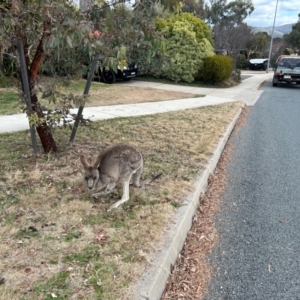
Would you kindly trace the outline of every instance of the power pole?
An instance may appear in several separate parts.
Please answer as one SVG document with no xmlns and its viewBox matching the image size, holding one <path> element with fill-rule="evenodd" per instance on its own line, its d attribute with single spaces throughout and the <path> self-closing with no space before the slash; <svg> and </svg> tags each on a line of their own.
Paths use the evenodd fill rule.
<svg viewBox="0 0 300 300">
<path fill-rule="evenodd" d="M 271 37 L 270 47 L 269 51 L 269 55 L 268 59 L 267 68 L 266 72 L 268 73 L 269 71 L 271 56 L 273 44 L 273 39 L 275 24 L 276 20 L 277 8 L 278 4 L 278 0 L 276 0 L 276 7 L 275 12 L 273 25 Z"/>
</svg>

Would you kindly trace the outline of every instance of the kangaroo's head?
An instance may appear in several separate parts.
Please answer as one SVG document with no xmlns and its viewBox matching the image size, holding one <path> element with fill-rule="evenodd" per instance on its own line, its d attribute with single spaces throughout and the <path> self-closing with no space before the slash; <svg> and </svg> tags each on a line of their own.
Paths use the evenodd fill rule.
<svg viewBox="0 0 300 300">
<path fill-rule="evenodd" d="M 84 155 L 81 155 L 80 158 L 82 164 L 84 168 L 84 173 L 83 171 L 84 179 L 85 181 L 88 189 L 92 190 L 96 188 L 99 178 L 99 173 L 98 168 L 100 163 L 99 162 L 97 158 L 97 160 L 94 164 L 90 164 L 87 160 Z"/>
</svg>

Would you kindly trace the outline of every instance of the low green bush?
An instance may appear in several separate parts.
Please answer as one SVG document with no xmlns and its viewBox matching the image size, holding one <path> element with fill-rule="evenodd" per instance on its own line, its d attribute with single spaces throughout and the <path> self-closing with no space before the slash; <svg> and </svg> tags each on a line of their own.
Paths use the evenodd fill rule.
<svg viewBox="0 0 300 300">
<path fill-rule="evenodd" d="M 215 56 L 205 58 L 204 61 L 203 66 L 199 72 L 197 78 L 198 76 L 198 79 L 207 83 L 218 83 L 230 78 L 232 71 L 234 63 L 233 59 L 232 58 L 228 56 L 218 55 L 213 55 Z"/>
<path fill-rule="evenodd" d="M 251 59 L 262 58 L 263 56 L 261 52 L 253 52 L 252 54 L 251 52 L 249 59 Z"/>
<path fill-rule="evenodd" d="M 17 83 L 17 79 L 15 77 L 11 77 L 5 76 L 0 74 L 0 88 L 7 88 L 16 86 Z"/>
<path fill-rule="evenodd" d="M 214 55 L 212 43 L 212 38 L 210 30 L 203 20 L 196 17 L 189 13 L 183 13 L 176 15 L 169 15 L 167 19 L 157 18 L 156 23 L 156 27 L 163 35 L 165 39 L 166 47 L 165 55 L 166 59 L 165 63 L 160 70 L 159 77 L 167 78 L 175 82 L 185 82 L 190 83 L 194 81 L 199 69 L 202 67 L 203 59 Z"/>
<path fill-rule="evenodd" d="M 249 61 L 250 60 L 246 59 L 245 55 L 241 54 L 237 56 L 236 61 L 236 68 L 239 69 L 247 69 L 249 66 Z"/>
</svg>

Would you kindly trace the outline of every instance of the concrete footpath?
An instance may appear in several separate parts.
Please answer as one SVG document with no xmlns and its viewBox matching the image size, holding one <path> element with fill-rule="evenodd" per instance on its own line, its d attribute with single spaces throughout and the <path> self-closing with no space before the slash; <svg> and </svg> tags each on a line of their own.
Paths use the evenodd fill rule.
<svg viewBox="0 0 300 300">
<path fill-rule="evenodd" d="M 258 89 L 261 83 L 271 78 L 273 73 L 259 72 L 252 72 L 242 74 L 242 81 L 238 86 L 224 89 L 208 88 L 194 87 L 166 84 L 150 82 L 132 81 L 120 84 L 138 87 L 149 87 L 159 89 L 192 93 L 196 95 L 205 95 L 205 97 L 199 97 L 176 100 L 143 103 L 123 105 L 104 106 L 96 107 L 85 107 L 83 113 L 85 118 L 89 118 L 93 121 L 121 117 L 125 117 L 136 116 L 181 110 L 235 101 L 244 101 L 249 106 L 254 105 L 262 92 Z M 29 129 L 28 119 L 25 114 L 13 114 L 15 115 L 0 116 L 0 133 L 12 132 Z M 72 110 L 74 114 L 78 110 Z"/>
<path fill-rule="evenodd" d="M 137 284 L 137 285 L 130 287 L 132 294 L 132 300 L 159 300 L 164 290 L 167 280 L 169 276 L 171 267 L 175 262 L 181 250 L 186 239 L 187 234 L 191 227 L 193 217 L 199 202 L 199 196 L 206 191 L 209 176 L 213 173 L 228 139 L 241 112 L 241 108 L 223 135 L 220 139 L 219 143 L 214 152 L 206 167 L 195 181 L 193 191 L 185 200 L 170 223 L 169 230 L 164 237 L 163 242 L 150 264 L 148 269 Z M 263 91 L 259 89 L 262 83 L 272 78 L 272 72 L 268 73 L 264 72 L 250 72 L 242 72 L 242 82 L 236 87 L 220 89 L 182 86 L 148 82 L 134 81 L 123 83 L 130 86 L 147 87 L 168 90 L 192 93 L 196 95 L 206 95 L 204 97 L 136 104 L 95 107 L 89 107 L 84 109 L 84 117 L 89 117 L 93 120 L 100 120 L 112 118 L 136 116 L 173 111 L 181 110 L 236 101 L 242 101 L 249 106 L 253 106 L 260 96 Z M 0 133 L 10 132 L 29 129 L 28 121 L 24 113 L 18 115 L 0 116 Z"/>
</svg>

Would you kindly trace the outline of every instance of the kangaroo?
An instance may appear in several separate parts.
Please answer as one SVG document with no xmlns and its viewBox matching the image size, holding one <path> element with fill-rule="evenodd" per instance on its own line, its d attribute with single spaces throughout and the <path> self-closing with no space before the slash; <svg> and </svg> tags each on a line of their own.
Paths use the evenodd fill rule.
<svg viewBox="0 0 300 300">
<path fill-rule="evenodd" d="M 123 194 L 121 199 L 113 204 L 108 209 L 108 211 L 118 207 L 129 200 L 129 185 L 132 177 L 133 181 L 133 185 L 137 187 L 141 187 L 152 182 L 154 180 L 161 176 L 161 174 L 155 176 L 147 180 L 140 182 L 141 175 L 144 167 L 143 157 L 140 151 L 134 146 L 122 143 L 124 144 L 117 144 L 109 147 L 97 157 L 96 161 L 92 164 L 88 163 L 84 155 L 79 156 L 84 169 L 84 179 L 89 190 L 100 190 L 106 188 L 105 191 L 99 192 L 92 195 L 93 197 L 97 197 L 100 195 L 111 193 L 117 183 L 120 182 L 122 185 Z"/>
</svg>

